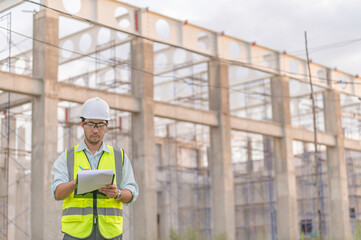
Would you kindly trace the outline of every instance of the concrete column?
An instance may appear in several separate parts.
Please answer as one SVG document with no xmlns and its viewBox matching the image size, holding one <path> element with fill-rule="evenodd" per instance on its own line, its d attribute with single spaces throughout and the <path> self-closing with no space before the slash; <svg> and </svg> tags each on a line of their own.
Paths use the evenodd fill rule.
<svg viewBox="0 0 361 240">
<path fill-rule="evenodd" d="M 275 168 L 275 187 L 276 199 L 277 221 L 277 239 L 282 240 L 292 240 L 299 239 L 298 213 L 296 181 L 292 141 L 291 117 L 290 110 L 289 85 L 288 79 L 280 77 L 275 77 L 271 79 L 272 102 L 273 121 L 280 123 L 283 129 L 283 138 L 274 138 Z"/>
<path fill-rule="evenodd" d="M 157 207 L 156 184 L 156 166 L 155 147 L 154 124 L 153 82 L 153 42 L 140 38 L 136 38 L 131 42 L 132 88 L 132 94 L 139 99 L 140 109 L 140 113 L 132 113 L 132 154 L 135 177 L 140 189 L 139 196 L 134 205 L 134 221 L 137 225 L 134 232 L 134 240 L 157 240 Z"/>
<path fill-rule="evenodd" d="M 327 146 L 327 162 L 328 174 L 330 214 L 330 239 L 335 240 L 352 239 L 349 211 L 349 198 L 347 176 L 345 152 L 345 146 L 344 146 L 341 116 L 342 115 L 340 101 L 340 93 L 333 90 L 328 90 L 323 93 L 324 104 L 325 126 L 326 132 L 333 135 L 335 138 L 336 146 L 334 147 Z"/>
<path fill-rule="evenodd" d="M 58 46 L 59 42 L 58 35 L 58 16 L 52 11 L 44 9 L 37 13 L 34 17 L 34 38 L 38 40 L 33 40 L 33 77 L 41 80 L 43 84 L 43 94 L 39 97 L 35 97 L 32 102 L 32 152 L 31 175 L 31 235 L 32 239 L 61 239 L 61 202 L 57 202 L 52 199 L 50 187 L 51 183 L 51 177 L 50 173 L 54 162 L 57 157 L 57 129 L 58 125 L 57 118 L 58 101 L 57 94 L 56 85 L 58 74 L 58 48 L 51 46 L 52 45 Z"/>
<path fill-rule="evenodd" d="M 218 112 L 219 125 L 216 127 L 211 127 L 210 130 L 211 145 L 210 147 L 211 151 L 209 164 L 211 172 L 213 195 L 213 227 L 214 237 L 226 236 L 227 240 L 235 240 L 235 209 L 233 169 L 231 153 L 231 145 L 230 141 L 231 137 L 230 118 L 229 96 L 228 87 L 228 64 L 225 62 L 219 60 L 210 62 L 208 66 L 209 76 L 209 100 L 210 110 Z"/>
</svg>

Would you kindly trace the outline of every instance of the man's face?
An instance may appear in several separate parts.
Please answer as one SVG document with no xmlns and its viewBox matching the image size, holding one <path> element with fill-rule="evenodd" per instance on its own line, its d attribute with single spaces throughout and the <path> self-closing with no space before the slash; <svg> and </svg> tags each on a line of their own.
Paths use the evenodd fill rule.
<svg viewBox="0 0 361 240">
<path fill-rule="evenodd" d="M 80 123 L 83 129 L 84 129 L 84 133 L 86 141 L 90 144 L 95 145 L 101 142 L 102 141 L 107 129 L 107 124 L 105 120 L 89 119 L 85 119 L 85 121 Z"/>
</svg>

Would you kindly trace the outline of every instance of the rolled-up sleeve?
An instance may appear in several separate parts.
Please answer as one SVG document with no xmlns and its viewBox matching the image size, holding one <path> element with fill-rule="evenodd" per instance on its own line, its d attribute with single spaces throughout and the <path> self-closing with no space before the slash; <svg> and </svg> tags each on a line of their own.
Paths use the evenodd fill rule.
<svg viewBox="0 0 361 240">
<path fill-rule="evenodd" d="M 51 190 L 53 199 L 56 200 L 55 197 L 55 191 L 58 185 L 69 182 L 69 178 L 66 160 L 65 152 L 63 152 L 56 160 L 54 163 L 51 173 L 52 179 Z"/>
<path fill-rule="evenodd" d="M 131 163 L 127 155 L 125 153 L 124 156 L 124 161 L 122 171 L 122 178 L 121 189 L 127 189 L 131 191 L 133 196 L 132 200 L 130 202 L 126 203 L 125 204 L 125 205 L 129 205 L 131 204 L 137 199 L 139 192 L 138 186 L 135 181 L 133 170 Z"/>
</svg>

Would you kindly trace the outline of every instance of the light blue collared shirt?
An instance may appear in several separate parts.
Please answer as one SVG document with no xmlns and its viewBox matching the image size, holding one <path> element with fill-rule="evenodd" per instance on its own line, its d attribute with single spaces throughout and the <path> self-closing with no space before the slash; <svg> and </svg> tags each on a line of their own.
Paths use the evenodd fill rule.
<svg viewBox="0 0 361 240">
<path fill-rule="evenodd" d="M 67 165 L 67 160 L 64 151 L 56 160 L 53 167 L 52 172 L 51 170 L 52 180 L 51 189 L 53 198 L 56 200 L 54 195 L 56 189 L 59 184 L 70 182 Z M 127 189 L 131 191 L 133 196 L 132 200 L 128 203 L 124 204 L 129 205 L 136 200 L 139 192 L 138 186 L 135 181 L 132 167 L 128 156 L 124 153 L 124 161 L 122 169 L 122 174 L 121 189 Z M 107 152 L 111 153 L 111 152 L 107 145 L 103 142 L 99 150 L 93 155 L 89 150 L 83 140 L 79 145 L 76 152 L 84 151 L 90 163 L 91 169 L 97 169 L 98 164 L 103 152 Z"/>
</svg>

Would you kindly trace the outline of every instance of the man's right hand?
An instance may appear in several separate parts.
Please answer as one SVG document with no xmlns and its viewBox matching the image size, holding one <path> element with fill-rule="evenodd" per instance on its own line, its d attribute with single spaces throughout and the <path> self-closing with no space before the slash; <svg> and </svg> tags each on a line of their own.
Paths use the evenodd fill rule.
<svg viewBox="0 0 361 240">
<path fill-rule="evenodd" d="M 67 183 L 63 183 L 58 185 L 55 191 L 54 195 L 56 200 L 63 200 L 69 196 L 75 189 L 76 181 L 76 179 L 73 180 Z"/>
</svg>

